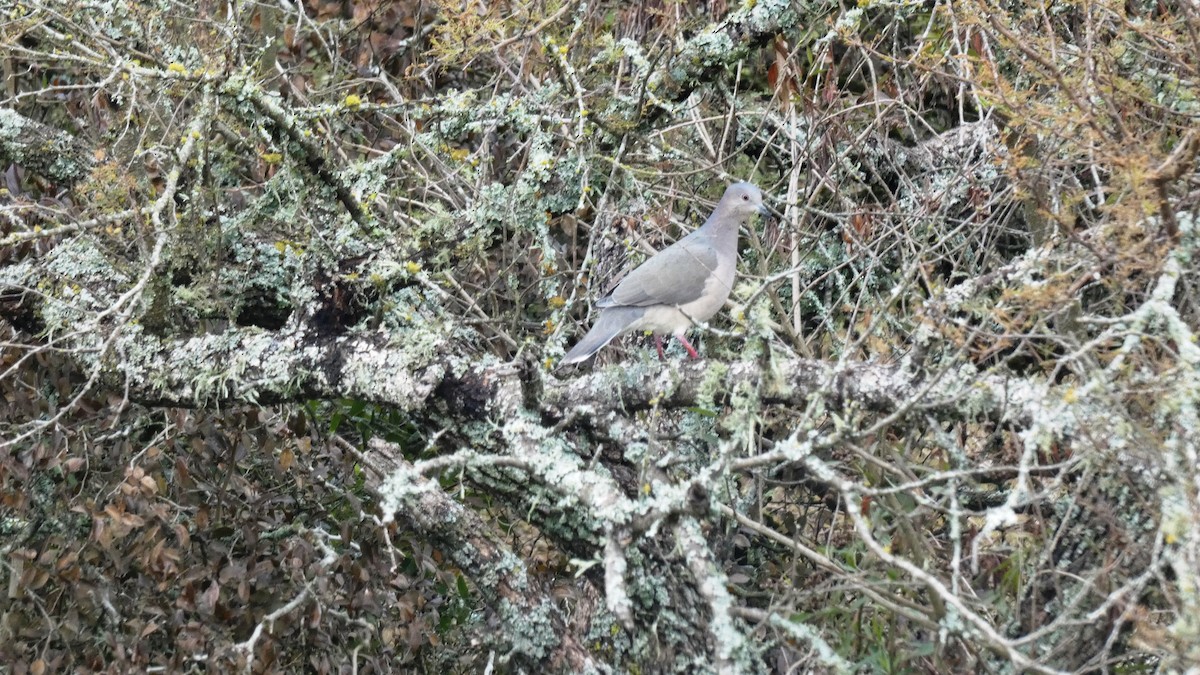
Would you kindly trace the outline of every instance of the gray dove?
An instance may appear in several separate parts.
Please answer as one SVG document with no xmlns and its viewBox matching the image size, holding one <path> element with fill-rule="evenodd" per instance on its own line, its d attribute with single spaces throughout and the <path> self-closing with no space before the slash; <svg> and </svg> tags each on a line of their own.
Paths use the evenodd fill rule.
<svg viewBox="0 0 1200 675">
<path fill-rule="evenodd" d="M 729 186 L 713 212 L 701 227 L 650 258 L 627 275 L 609 295 L 596 302 L 601 311 L 592 328 L 563 358 L 559 365 L 564 366 L 586 360 L 619 335 L 640 330 L 654 331 L 659 358 L 663 358 L 662 335 L 675 335 L 693 359 L 700 356 L 684 335 L 688 328 L 713 316 L 730 296 L 738 257 L 738 230 L 755 213 L 767 214 L 760 188 L 746 182 L 739 182 Z"/>
</svg>

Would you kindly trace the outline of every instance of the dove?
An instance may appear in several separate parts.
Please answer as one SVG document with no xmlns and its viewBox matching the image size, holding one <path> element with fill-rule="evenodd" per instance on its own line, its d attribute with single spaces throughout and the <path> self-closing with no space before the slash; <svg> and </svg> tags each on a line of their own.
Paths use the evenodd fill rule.
<svg viewBox="0 0 1200 675">
<path fill-rule="evenodd" d="M 663 358 L 662 335 L 672 335 L 678 339 L 692 358 L 699 358 L 699 354 L 686 338 L 685 332 L 695 324 L 709 320 L 722 306 L 731 293 L 738 257 L 738 231 L 754 214 L 767 214 L 760 189 L 751 183 L 739 182 L 729 186 L 711 214 L 701 227 L 649 258 L 625 277 L 611 293 L 594 304 L 600 311 L 593 325 L 586 335 L 565 354 L 559 366 L 580 363 L 592 356 L 617 336 L 634 331 L 653 331 L 659 356 Z"/>
</svg>

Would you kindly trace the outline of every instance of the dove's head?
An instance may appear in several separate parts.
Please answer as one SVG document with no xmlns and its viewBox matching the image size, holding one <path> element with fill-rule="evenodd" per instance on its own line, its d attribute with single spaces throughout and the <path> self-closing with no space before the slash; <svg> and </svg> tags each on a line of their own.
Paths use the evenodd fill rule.
<svg viewBox="0 0 1200 675">
<path fill-rule="evenodd" d="M 737 182 L 728 187 L 717 207 L 717 212 L 721 212 L 725 215 L 744 222 L 752 215 L 756 213 L 766 215 L 768 211 L 764 205 L 762 192 L 756 185 L 746 182 Z"/>
</svg>

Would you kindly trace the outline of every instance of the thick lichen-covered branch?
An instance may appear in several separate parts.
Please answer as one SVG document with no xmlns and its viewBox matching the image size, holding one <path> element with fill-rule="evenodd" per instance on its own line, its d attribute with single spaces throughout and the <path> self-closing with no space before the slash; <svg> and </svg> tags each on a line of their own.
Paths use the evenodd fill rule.
<svg viewBox="0 0 1200 675">
<path fill-rule="evenodd" d="M 15 163 L 64 185 L 68 186 L 85 177 L 92 167 L 92 161 L 86 151 L 86 147 L 67 133 L 26 117 L 10 109 L 0 107 L 0 164 Z"/>
<path fill-rule="evenodd" d="M 402 474 L 410 479 L 402 491 L 385 484 L 375 486 L 388 501 L 383 514 L 385 523 L 396 521 L 416 529 L 437 542 L 475 583 L 502 624 L 502 630 L 493 634 L 504 661 L 517 668 L 529 668 L 541 664 L 564 670 L 582 671 L 597 667 L 583 642 L 586 632 L 579 634 L 572 631 L 571 620 L 552 599 L 552 590 L 530 573 L 524 560 L 513 551 L 491 524 L 444 492 L 435 480 L 423 477 L 406 461 L 397 447 L 376 441 L 371 447 L 370 461 L 394 478 Z"/>
</svg>

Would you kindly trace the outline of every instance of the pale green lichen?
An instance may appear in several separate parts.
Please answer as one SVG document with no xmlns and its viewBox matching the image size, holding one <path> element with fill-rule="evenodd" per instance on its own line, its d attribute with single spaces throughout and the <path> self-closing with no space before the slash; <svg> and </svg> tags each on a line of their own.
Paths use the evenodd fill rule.
<svg viewBox="0 0 1200 675">
<path fill-rule="evenodd" d="M 108 257 L 96 244 L 96 240 L 89 236 L 77 236 L 61 243 L 48 253 L 43 267 L 48 277 L 75 283 L 84 283 L 94 286 L 113 284 L 120 286 L 131 282 L 130 276 L 114 268 Z"/>
<path fill-rule="evenodd" d="M 788 0 L 744 0 L 743 4 L 727 18 L 727 23 L 744 23 L 758 33 L 782 32 L 795 26 L 798 20 L 798 15 L 793 7 L 793 3 Z"/>
<path fill-rule="evenodd" d="M 87 173 L 91 166 L 86 157 L 79 153 L 79 144 L 69 135 L 39 125 L 13 110 L 0 108 L 0 158 L 67 183 L 80 179 Z"/>
<path fill-rule="evenodd" d="M 497 608 L 500 619 L 507 629 L 503 633 L 510 648 L 509 652 L 501 658 L 505 663 L 517 655 L 535 661 L 542 661 L 561 643 L 561 638 L 556 634 L 550 614 L 552 607 L 548 602 L 535 608 L 523 605 L 516 605 L 503 598 Z"/>
<path fill-rule="evenodd" d="M 722 66 L 736 59 L 735 50 L 740 53 L 745 47 L 736 42 L 724 31 L 715 26 L 710 26 L 682 46 L 678 53 L 678 57 L 670 73 L 676 81 L 687 81 L 696 71 L 716 66 Z"/>
</svg>

